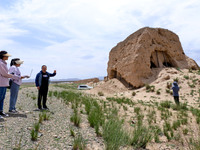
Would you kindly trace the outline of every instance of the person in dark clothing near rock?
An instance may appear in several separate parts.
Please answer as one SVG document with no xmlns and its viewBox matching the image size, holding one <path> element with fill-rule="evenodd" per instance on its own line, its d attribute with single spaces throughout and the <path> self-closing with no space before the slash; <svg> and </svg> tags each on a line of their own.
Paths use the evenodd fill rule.
<svg viewBox="0 0 200 150">
<path fill-rule="evenodd" d="M 177 83 L 178 82 L 173 82 L 172 87 L 173 92 L 174 100 L 177 105 L 179 105 L 179 92 L 178 94 L 179 90 L 179 87 Z"/>
<path fill-rule="evenodd" d="M 47 66 L 45 65 L 43 65 L 41 69 L 42 69 L 36 76 L 35 83 L 38 90 L 38 109 L 41 110 L 42 108 L 41 102 L 43 98 L 43 109 L 48 109 L 47 105 L 46 105 L 48 90 L 49 82 L 49 78 L 54 76 L 56 75 L 56 71 L 55 69 L 53 74 L 52 74 L 48 72 L 47 71 Z"/>
</svg>

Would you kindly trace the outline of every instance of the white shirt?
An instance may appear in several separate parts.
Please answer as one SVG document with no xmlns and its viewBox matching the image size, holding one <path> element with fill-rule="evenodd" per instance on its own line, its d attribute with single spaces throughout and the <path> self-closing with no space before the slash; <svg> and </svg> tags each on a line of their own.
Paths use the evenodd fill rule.
<svg viewBox="0 0 200 150">
<path fill-rule="evenodd" d="M 13 75 L 20 77 L 19 79 L 12 79 L 12 81 L 19 85 L 21 85 L 22 84 L 21 73 L 19 69 L 19 68 L 14 65 L 12 65 L 9 69 L 9 73 L 11 74 L 15 74 Z"/>
</svg>

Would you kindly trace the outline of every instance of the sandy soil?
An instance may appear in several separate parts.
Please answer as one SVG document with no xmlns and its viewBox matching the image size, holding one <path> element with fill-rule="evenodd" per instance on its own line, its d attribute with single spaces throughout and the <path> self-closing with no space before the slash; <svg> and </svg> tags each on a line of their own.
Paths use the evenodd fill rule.
<svg viewBox="0 0 200 150">
<path fill-rule="evenodd" d="M 70 129 L 73 129 L 77 133 L 81 133 L 87 141 L 87 149 L 96 150 L 103 150 L 105 147 L 102 137 L 97 137 L 93 128 L 90 127 L 85 114 L 81 114 L 82 120 L 80 128 L 76 128 L 70 121 L 70 117 L 73 112 L 71 106 L 64 103 L 62 99 L 58 99 L 54 97 L 49 97 L 47 105 L 50 109 L 50 120 L 42 122 L 40 129 L 38 141 L 33 142 L 31 139 L 30 133 L 34 123 L 38 122 L 40 112 L 34 111 L 36 108 L 37 91 L 35 87 L 26 86 L 20 89 L 17 105 L 17 109 L 19 110 L 19 114 L 14 115 L 10 113 L 10 117 L 0 120 L 0 149 L 4 150 L 7 149 L 13 149 L 20 146 L 23 149 L 64 149 L 68 150 L 72 149 L 73 141 L 73 137 L 70 136 Z M 189 72 L 187 69 L 179 71 L 172 68 L 168 68 L 161 70 L 155 70 L 154 77 L 145 79 L 149 84 L 155 86 L 155 92 L 147 92 L 145 87 L 139 89 L 131 90 L 127 89 L 121 82 L 116 79 L 113 79 L 106 82 L 102 81 L 97 83 L 88 83 L 88 85 L 95 87 L 90 90 L 82 91 L 101 100 L 107 101 L 107 105 L 112 103 L 105 99 L 108 97 L 126 97 L 136 104 L 133 107 L 126 104 L 120 104 L 114 103 L 114 106 L 118 108 L 120 116 L 125 119 L 125 125 L 128 130 L 132 128 L 130 121 L 136 121 L 135 118 L 134 107 L 141 107 L 142 113 L 146 116 L 148 112 L 155 110 L 157 111 L 156 116 L 161 116 L 160 112 L 153 108 L 141 104 L 141 102 L 148 104 L 153 104 L 167 100 L 174 103 L 173 96 L 166 92 L 168 82 L 172 83 L 175 78 L 178 78 L 178 82 L 180 87 L 180 103 L 188 103 L 188 106 L 192 106 L 199 109 L 200 99 L 199 91 L 200 89 L 200 75 L 194 72 Z M 183 145 L 173 140 L 169 142 L 165 136 L 161 136 L 160 143 L 150 142 L 146 148 L 152 150 L 181 149 L 189 149 L 183 144 Z M 183 127 L 189 129 L 188 137 L 195 137 L 200 136 L 199 131 L 199 126 L 196 125 L 196 121 L 192 114 L 188 113 L 190 119 L 188 125 Z M 4 112 L 8 112 L 9 92 L 8 90 L 5 101 Z M 166 122 L 158 117 L 155 124 L 162 126 Z M 50 88 L 51 91 L 60 91 L 65 89 L 55 87 L 51 85 Z M 170 120 L 177 119 L 175 116 L 176 111 L 171 110 L 174 115 Z M 192 81 L 196 80 L 194 88 L 191 88 Z M 156 92 L 159 88 L 160 94 L 157 96 Z M 103 96 L 99 96 L 99 92 L 103 93 Z M 133 92 L 135 92 L 136 96 L 132 96 Z M 190 79 L 185 79 L 187 75 Z M 183 143 L 187 140 L 183 138 Z M 132 149 L 131 147 L 122 149 Z M 147 121 L 147 117 L 143 119 Z"/>
</svg>

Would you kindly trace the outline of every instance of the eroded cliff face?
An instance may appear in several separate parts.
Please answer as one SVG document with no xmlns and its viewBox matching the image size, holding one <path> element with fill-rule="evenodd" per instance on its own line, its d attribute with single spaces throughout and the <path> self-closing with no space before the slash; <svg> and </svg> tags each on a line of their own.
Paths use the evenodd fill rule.
<svg viewBox="0 0 200 150">
<path fill-rule="evenodd" d="M 140 87 L 144 85 L 142 79 L 152 76 L 152 68 L 156 68 L 173 67 L 183 69 L 197 69 L 199 68 L 195 61 L 185 55 L 178 37 L 176 34 L 166 29 L 145 27 L 139 30 L 132 34 L 123 41 L 119 43 L 110 51 L 109 58 L 108 66 L 107 70 L 109 79 L 115 78 L 119 79 L 126 84 L 131 85 L 135 87 Z"/>
</svg>

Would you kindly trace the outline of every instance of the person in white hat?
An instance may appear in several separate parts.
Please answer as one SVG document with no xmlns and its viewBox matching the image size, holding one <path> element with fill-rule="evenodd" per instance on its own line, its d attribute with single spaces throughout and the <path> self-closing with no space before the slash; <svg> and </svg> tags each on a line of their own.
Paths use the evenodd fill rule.
<svg viewBox="0 0 200 150">
<path fill-rule="evenodd" d="M 29 78 L 29 76 L 21 76 L 21 72 L 20 72 L 19 68 L 24 61 L 23 61 L 18 58 L 14 58 L 16 59 L 12 59 L 10 65 L 11 67 L 9 69 L 9 73 L 14 75 L 20 77 L 19 79 L 11 79 L 10 82 L 10 99 L 9 112 L 13 113 L 17 113 L 16 106 L 17 99 L 20 85 L 22 84 L 22 79 L 27 78 Z"/>
<path fill-rule="evenodd" d="M 9 85 L 9 78 L 16 79 L 16 80 L 21 78 L 19 77 L 8 73 L 7 63 L 6 60 L 8 60 L 8 57 L 12 56 L 6 52 L 8 51 L 1 50 L 3 51 L 0 51 L 0 119 L 3 119 L 3 117 L 7 117 L 8 115 L 3 112 L 4 101 L 6 93 L 7 88 Z"/>
</svg>

